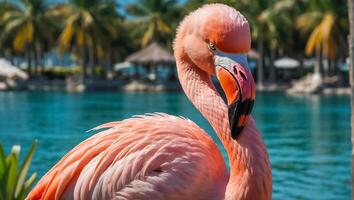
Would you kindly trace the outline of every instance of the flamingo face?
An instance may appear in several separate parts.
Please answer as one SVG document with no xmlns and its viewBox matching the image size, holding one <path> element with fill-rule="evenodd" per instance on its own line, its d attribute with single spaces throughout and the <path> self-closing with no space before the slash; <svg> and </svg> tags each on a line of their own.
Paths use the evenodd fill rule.
<svg viewBox="0 0 354 200">
<path fill-rule="evenodd" d="M 247 57 L 242 54 L 234 54 L 224 53 L 220 51 L 215 51 L 215 61 L 216 73 L 219 81 L 223 89 L 226 96 L 228 107 L 228 113 L 232 137 L 236 139 L 246 125 L 253 107 L 254 102 L 255 98 L 255 85 L 253 77 L 249 70 L 247 68 Z"/>
<path fill-rule="evenodd" d="M 182 46 L 183 57 L 188 59 L 191 63 L 211 76 L 217 76 L 227 98 L 229 120 L 232 136 L 235 140 L 246 125 L 253 107 L 255 96 L 255 84 L 252 75 L 247 69 L 248 65 L 247 58 L 243 53 L 249 51 L 251 44 L 251 37 L 249 25 L 246 19 L 237 11 L 231 7 L 220 5 L 215 5 L 198 10 L 191 15 L 190 19 L 185 21 L 188 25 L 181 33 L 181 39 L 177 38 L 176 47 Z"/>
</svg>

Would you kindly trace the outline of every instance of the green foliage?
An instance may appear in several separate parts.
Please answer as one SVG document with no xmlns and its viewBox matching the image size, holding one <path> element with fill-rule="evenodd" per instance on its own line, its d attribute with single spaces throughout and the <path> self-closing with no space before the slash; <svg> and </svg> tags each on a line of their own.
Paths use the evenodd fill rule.
<svg viewBox="0 0 354 200">
<path fill-rule="evenodd" d="M 53 68 L 45 69 L 42 73 L 47 79 L 52 80 L 64 80 L 69 76 L 82 73 L 80 67 L 69 67 L 71 68 L 65 67 L 51 67 Z"/>
<path fill-rule="evenodd" d="M 308 0 L 306 9 L 297 17 L 296 24 L 298 29 L 304 34 L 309 34 L 306 46 L 305 51 L 307 55 L 311 55 L 316 51 L 314 49 L 321 50 L 324 57 L 331 59 L 335 59 L 340 53 L 343 54 L 343 50 L 342 52 L 341 49 L 345 49 L 346 43 L 345 41 L 346 33 L 345 27 L 348 25 L 343 21 L 344 18 L 346 22 L 347 13 L 345 7 L 346 1 L 344 0 L 333 1 L 329 0 Z"/>
<path fill-rule="evenodd" d="M 56 5 L 49 9 L 49 15 L 54 19 L 58 19 L 61 23 L 62 30 L 58 38 L 58 48 L 60 52 L 69 51 L 71 52 L 80 58 L 82 67 L 83 79 L 85 79 L 87 74 L 87 65 L 94 69 L 94 65 L 98 63 L 97 61 L 102 60 L 112 59 L 112 55 L 113 49 L 112 44 L 120 31 L 120 27 L 121 19 L 116 10 L 117 4 L 112 0 L 70 0 L 68 3 Z"/>
<path fill-rule="evenodd" d="M 113 1 L 91 0 L 72 0 L 67 4 L 61 4 L 51 8 L 50 12 L 53 17 L 59 17 L 62 21 L 62 30 L 58 40 L 60 49 L 65 51 L 72 47 L 73 50 L 84 50 L 87 48 L 93 48 L 97 55 L 100 55 L 103 48 L 109 46 L 109 40 L 117 36 L 118 32 L 117 26 L 118 26 L 119 17 L 115 10 L 116 5 Z"/>
<path fill-rule="evenodd" d="M 139 48 L 155 41 L 172 50 L 172 43 L 177 25 L 185 15 L 207 3 L 223 3 L 235 8 L 245 15 L 250 24 L 252 35 L 252 48 L 257 50 L 261 58 L 268 58 L 272 60 L 283 56 L 296 57 L 313 56 L 314 52 L 324 58 L 335 60 L 347 56 L 346 36 L 348 31 L 347 9 L 346 0 L 226 0 L 198 0 L 188 1 L 166 0 L 135 0 L 122 9 L 120 1 L 112 0 L 76 0 L 58 1 L 62 3 L 49 5 L 54 1 L 46 0 L 19 0 L 17 4 L 10 1 L 0 1 L 0 55 L 19 56 L 26 58 L 29 68 L 34 67 L 29 63 L 41 63 L 44 53 L 54 48 L 62 52 L 70 52 L 76 56 L 80 62 L 84 76 L 93 72 L 100 75 L 102 71 L 92 70 L 97 66 L 103 66 L 109 72 L 114 62 L 120 61 Z M 70 72 L 58 72 L 49 70 L 44 73 L 54 78 L 65 78 Z M 123 9 L 126 15 L 122 16 L 117 12 Z M 90 76 L 95 77 L 94 73 Z"/>
<path fill-rule="evenodd" d="M 0 200 L 20 200 L 24 199 L 27 195 L 32 187 L 37 176 L 34 172 L 30 177 L 26 179 L 30 164 L 38 142 L 34 140 L 28 153 L 23 161 L 21 165 L 19 165 L 20 146 L 17 145 L 13 146 L 11 152 L 6 156 L 3 149 L 2 145 L 0 143 Z"/>
<path fill-rule="evenodd" d="M 153 41 L 159 41 L 169 39 L 168 36 L 173 34 L 173 30 L 178 23 L 173 24 L 176 19 L 176 16 L 178 16 L 176 8 L 176 0 L 138 0 L 138 3 L 127 5 L 127 12 L 136 17 L 132 22 L 134 25 L 135 31 L 140 39 L 141 45 L 145 46 Z"/>
<path fill-rule="evenodd" d="M 21 0 L 21 5 L 16 4 L 12 3 L 3 3 L 2 7 L 6 8 L 3 12 L 0 22 L 4 27 L 3 30 L 3 40 L 12 40 L 12 48 L 17 52 L 23 52 L 27 49 L 31 48 L 32 51 L 35 45 L 38 48 L 44 48 L 44 44 L 52 42 L 53 40 L 52 24 L 51 23 L 45 14 L 47 7 L 44 0 Z"/>
</svg>

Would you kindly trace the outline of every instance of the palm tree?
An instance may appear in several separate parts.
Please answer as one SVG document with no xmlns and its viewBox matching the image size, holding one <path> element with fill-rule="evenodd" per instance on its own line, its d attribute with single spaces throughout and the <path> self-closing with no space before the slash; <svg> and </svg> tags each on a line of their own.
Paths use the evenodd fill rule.
<svg viewBox="0 0 354 200">
<path fill-rule="evenodd" d="M 188 1 L 180 8 L 180 12 L 184 13 L 183 14 L 183 16 L 187 15 L 191 12 L 195 10 L 205 4 L 210 3 L 215 3 L 214 1 L 206 0 L 194 0 L 192 1 Z M 223 1 L 217 1 L 220 3 L 229 4 L 231 2 Z"/>
<path fill-rule="evenodd" d="M 172 38 L 172 31 L 177 24 L 173 20 L 180 17 L 176 17 L 177 13 L 175 9 L 176 7 L 176 0 L 138 0 L 135 4 L 127 5 L 127 12 L 135 17 L 132 22 L 137 33 L 140 37 L 141 46 L 145 46 L 153 41 L 165 41 Z"/>
<path fill-rule="evenodd" d="M 21 5 L 16 4 L 12 3 L 5 3 L 6 9 L 3 13 L 0 22 L 3 26 L 2 44 L 6 45 L 6 41 L 11 41 L 13 50 L 18 53 L 24 53 L 27 58 L 28 70 L 30 77 L 32 73 L 32 60 L 34 60 L 34 67 L 36 68 L 35 72 L 38 73 L 37 67 L 40 62 L 43 55 L 43 51 L 47 44 L 51 43 L 53 36 L 52 27 L 51 23 L 45 14 L 47 6 L 43 0 L 20 0 Z"/>
<path fill-rule="evenodd" d="M 294 34 L 294 30 L 292 21 L 293 17 L 296 13 L 299 6 L 298 2 L 295 0 L 282 0 L 280 1 L 268 1 L 268 4 L 264 4 L 267 8 L 259 13 L 260 14 L 256 16 L 256 20 L 259 28 L 258 30 L 263 32 L 257 32 L 256 38 L 260 37 L 264 40 L 263 43 L 267 44 L 269 52 L 269 58 L 270 62 L 268 67 L 270 68 L 269 73 L 269 81 L 274 82 L 276 77 L 275 76 L 275 68 L 273 63 L 277 52 L 280 48 L 284 52 L 284 45 L 288 48 L 293 45 L 289 42 L 288 38 L 293 38 Z"/>
<path fill-rule="evenodd" d="M 63 29 L 59 37 L 59 51 L 66 51 L 71 50 L 79 56 L 81 60 L 82 70 L 82 81 L 86 81 L 88 73 L 87 70 L 87 66 L 91 66 L 91 77 L 94 77 L 95 73 L 95 66 L 97 63 L 97 58 L 103 57 L 105 53 L 104 49 L 109 47 L 111 39 L 115 37 L 118 33 L 116 26 L 118 14 L 116 12 L 116 5 L 114 1 L 106 0 L 69 0 L 68 4 L 57 5 L 51 9 L 51 13 L 52 17 L 59 17 L 59 19 L 63 19 Z"/>
<path fill-rule="evenodd" d="M 225 3 L 233 7 L 236 7 L 239 11 L 243 13 L 249 22 L 250 24 L 252 36 L 253 41 L 258 41 L 256 42 L 257 46 L 257 50 L 260 55 L 258 60 L 257 67 L 257 87 L 262 88 L 263 86 L 263 60 L 264 46 L 263 42 L 264 40 L 261 33 L 261 29 L 263 29 L 263 25 L 258 22 L 257 17 L 262 11 L 266 9 L 268 4 L 267 1 L 257 0 L 239 0 L 241 1 L 233 0 L 227 0 L 222 3 Z"/>
<path fill-rule="evenodd" d="M 2 23 L 0 23 L 0 43 L 1 41 L 0 46 L 0 56 L 4 56 L 5 52 L 6 51 L 8 47 L 5 45 L 4 44 L 4 39 L 2 39 L 3 35 L 4 24 Z M 2 19 L 3 15 L 7 9 L 7 5 L 9 4 L 2 2 L 0 4 L 0 20 Z"/>
<path fill-rule="evenodd" d="M 348 38 L 349 46 L 350 66 L 350 70 L 349 77 L 351 88 L 351 132 L 352 152 L 351 170 L 352 178 L 352 191 L 354 191 L 354 1 L 352 0 L 348 0 L 348 10 L 349 16 L 350 34 Z M 352 192 L 352 200 L 354 197 L 354 192 Z"/>
<path fill-rule="evenodd" d="M 257 50 L 260 56 L 259 57 L 257 65 L 257 88 L 263 88 L 264 84 L 264 59 L 266 44 L 269 40 L 271 36 L 272 38 L 276 32 L 276 27 L 273 20 L 270 15 L 267 14 L 268 11 L 267 8 L 271 9 L 270 8 L 274 1 L 252 0 L 240 0 L 239 2 L 235 2 L 234 5 L 239 10 L 245 15 L 249 22 L 252 30 L 252 37 L 255 42 L 257 46 Z"/>
<path fill-rule="evenodd" d="M 321 69 L 322 61 L 322 56 L 329 60 L 333 60 L 340 54 L 340 50 L 346 48 L 342 48 L 345 44 L 345 40 L 343 34 L 343 30 L 346 24 L 345 19 L 342 15 L 346 13 L 343 6 L 344 0 L 335 1 L 327 0 L 307 0 L 307 11 L 300 15 L 297 20 L 297 27 L 304 33 L 310 33 L 306 46 L 305 51 L 306 55 L 311 55 L 315 52 L 317 61 L 315 67 L 315 75 L 319 76 L 322 75 Z"/>
</svg>

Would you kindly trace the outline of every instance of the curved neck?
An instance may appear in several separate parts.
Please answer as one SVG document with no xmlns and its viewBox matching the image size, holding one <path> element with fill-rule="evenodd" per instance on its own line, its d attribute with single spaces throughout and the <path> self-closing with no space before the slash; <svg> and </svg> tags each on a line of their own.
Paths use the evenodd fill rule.
<svg viewBox="0 0 354 200">
<path fill-rule="evenodd" d="M 231 166 L 232 162 L 234 159 L 234 152 L 235 144 L 231 136 L 228 119 L 228 114 L 227 107 L 222 98 L 216 90 L 208 74 L 197 67 L 190 63 L 188 59 L 178 60 L 177 58 L 177 70 L 179 79 L 182 87 L 185 93 L 189 99 L 193 104 L 201 113 L 208 121 L 216 133 L 222 143 L 224 147 L 227 152 Z"/>
<path fill-rule="evenodd" d="M 223 100 L 212 83 L 208 74 L 192 64 L 189 59 L 184 56 L 180 49 L 175 49 L 175 54 L 177 65 L 178 76 L 182 87 L 189 99 L 208 121 L 211 125 L 222 143 L 228 155 L 230 167 L 230 179 L 226 189 L 225 199 L 271 199 L 271 173 L 268 155 L 264 145 L 252 118 L 237 140 L 232 139 L 229 126 L 227 107 Z"/>
</svg>

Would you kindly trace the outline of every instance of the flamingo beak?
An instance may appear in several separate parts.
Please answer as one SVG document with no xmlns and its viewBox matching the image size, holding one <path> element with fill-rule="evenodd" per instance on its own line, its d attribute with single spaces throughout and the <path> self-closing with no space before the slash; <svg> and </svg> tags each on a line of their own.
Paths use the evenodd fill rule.
<svg viewBox="0 0 354 200">
<path fill-rule="evenodd" d="M 228 108 L 228 114 L 232 138 L 235 139 L 239 136 L 243 129 L 246 125 L 250 117 L 251 111 L 252 111 L 255 98 L 255 83 L 253 77 L 251 73 L 247 68 L 247 57 L 243 55 L 229 54 L 233 56 L 223 53 L 225 55 L 216 55 L 215 58 L 216 73 L 219 80 L 221 86 L 224 91 L 226 97 Z"/>
</svg>

